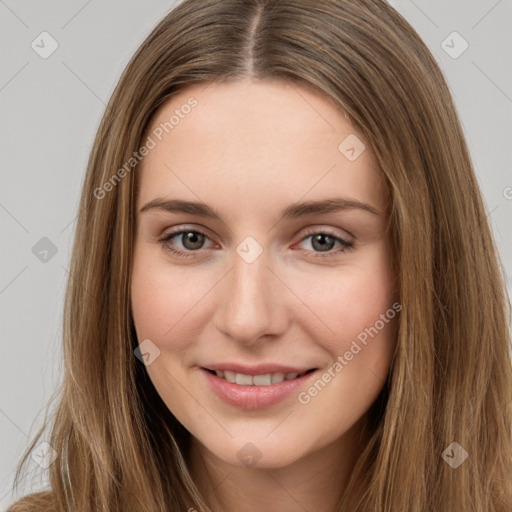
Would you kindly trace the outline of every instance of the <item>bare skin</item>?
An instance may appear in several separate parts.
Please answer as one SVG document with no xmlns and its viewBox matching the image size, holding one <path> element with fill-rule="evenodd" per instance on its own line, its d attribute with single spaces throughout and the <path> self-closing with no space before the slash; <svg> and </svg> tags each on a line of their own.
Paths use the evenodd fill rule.
<svg viewBox="0 0 512 512">
<path fill-rule="evenodd" d="M 191 85 L 159 107 L 147 135 L 193 97 L 197 102 L 162 139 L 141 162 L 137 203 L 137 225 L 131 289 L 132 311 L 139 341 L 147 339 L 161 352 L 146 369 L 155 387 L 170 410 L 193 436 L 190 466 L 194 481 L 218 511 L 334 511 L 363 446 L 359 436 L 365 415 L 384 385 L 396 343 L 396 316 L 389 313 L 396 300 L 396 288 L 385 234 L 387 200 L 385 184 L 369 145 L 330 100 L 302 86 L 276 81 L 242 81 Z M 250 366 L 268 362 L 317 370 L 304 386 L 272 406 L 248 409 L 225 402 L 210 387 L 204 366 L 232 361 Z M 291 204 L 344 197 L 367 204 L 376 211 L 354 208 L 281 219 L 280 212 Z M 140 209 L 156 198 L 195 201 L 209 205 L 221 216 L 220 220 L 184 212 L 170 212 L 158 208 Z M 160 240 L 179 227 L 192 232 L 192 238 L 180 233 L 164 243 Z M 236 249 L 258 256 L 249 263 Z M 242 456 L 248 452 L 257 462 L 249 466 Z M 310 388 L 327 373 L 317 393 Z M 370 326 L 379 331 L 361 342 Z M 171 254 L 169 246 L 190 255 Z M 343 358 L 342 369 L 332 366 Z M 339 240 L 353 244 L 348 249 Z"/>
</svg>

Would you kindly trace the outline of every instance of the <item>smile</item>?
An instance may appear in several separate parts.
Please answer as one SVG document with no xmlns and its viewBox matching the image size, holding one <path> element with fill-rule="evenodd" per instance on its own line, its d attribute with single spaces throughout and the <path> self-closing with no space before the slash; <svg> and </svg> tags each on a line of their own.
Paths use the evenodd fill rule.
<svg viewBox="0 0 512 512">
<path fill-rule="evenodd" d="M 317 368 L 300 372 L 278 372 L 260 373 L 252 375 L 235 372 L 231 370 L 210 369 L 202 367 L 201 372 L 205 379 L 205 383 L 215 395 L 228 405 L 243 409 L 262 409 L 270 407 L 284 401 L 297 393 L 308 384 L 310 380 L 315 378 Z"/>
<path fill-rule="evenodd" d="M 212 374 L 231 383 L 246 386 L 268 386 L 272 384 L 277 384 L 286 381 L 295 379 L 315 370 L 311 369 L 299 374 L 296 372 L 285 373 L 281 372 L 269 373 L 258 375 L 249 375 L 226 370 L 207 370 Z"/>
</svg>

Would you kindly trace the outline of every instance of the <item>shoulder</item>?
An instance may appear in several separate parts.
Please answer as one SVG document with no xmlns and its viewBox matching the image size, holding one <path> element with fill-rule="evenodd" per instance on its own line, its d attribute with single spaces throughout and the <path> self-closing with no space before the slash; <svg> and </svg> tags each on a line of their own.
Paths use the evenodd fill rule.
<svg viewBox="0 0 512 512">
<path fill-rule="evenodd" d="M 8 507 L 6 512 L 52 512 L 55 510 L 53 492 L 51 491 L 43 491 L 27 495 L 17 500 Z"/>
</svg>

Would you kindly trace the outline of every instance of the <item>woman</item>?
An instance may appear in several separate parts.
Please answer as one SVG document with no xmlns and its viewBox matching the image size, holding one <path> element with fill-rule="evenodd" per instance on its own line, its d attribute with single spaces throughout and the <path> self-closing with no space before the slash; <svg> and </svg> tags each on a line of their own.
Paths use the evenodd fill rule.
<svg viewBox="0 0 512 512">
<path fill-rule="evenodd" d="M 501 268 L 464 138 L 446 83 L 434 59 L 412 28 L 385 1 L 189 0 L 180 4 L 156 27 L 129 63 L 110 101 L 92 149 L 82 195 L 65 308 L 64 342 L 65 376 L 49 443 L 58 456 L 50 466 L 51 490 L 25 497 L 9 510 L 104 511 L 208 510 L 427 511 L 512 511 L 511 456 L 512 371 L 508 325 L 510 311 Z"/>
</svg>

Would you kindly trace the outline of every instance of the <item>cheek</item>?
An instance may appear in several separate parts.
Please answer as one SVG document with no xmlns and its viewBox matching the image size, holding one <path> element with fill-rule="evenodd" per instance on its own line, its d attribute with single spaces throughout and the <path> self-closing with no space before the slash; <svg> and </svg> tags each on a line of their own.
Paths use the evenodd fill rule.
<svg viewBox="0 0 512 512">
<path fill-rule="evenodd" d="M 131 286 L 131 299 L 132 313 L 139 342 L 149 337 L 163 352 L 171 352 L 184 350 L 188 341 L 194 338 L 194 332 L 200 332 L 201 325 L 198 314 L 201 310 L 201 300 L 212 286 L 204 274 L 187 272 L 186 267 L 181 271 L 175 268 L 171 269 L 162 256 L 147 248 L 139 246 L 136 250 L 134 258 Z"/>
<path fill-rule="evenodd" d="M 166 334 L 185 313 L 183 300 L 177 301 L 175 290 L 176 283 L 171 284 L 170 275 L 157 260 L 149 249 L 141 243 L 136 245 L 131 282 L 131 301 L 133 318 L 139 341 L 148 338 L 160 346 Z"/>
<path fill-rule="evenodd" d="M 309 326 L 315 328 L 316 335 L 311 331 L 312 339 L 317 339 L 334 356 L 344 352 L 349 349 L 351 341 L 360 335 L 364 339 L 364 333 L 378 322 L 379 337 L 393 336 L 391 319 L 396 316 L 395 311 L 391 311 L 383 326 L 380 320 L 392 306 L 396 299 L 393 286 L 393 278 L 389 261 L 386 257 L 385 247 L 383 243 L 357 256 L 357 261 L 335 270 L 322 279 L 303 281 L 303 292 L 308 299 L 308 304 L 317 317 Z M 305 321 L 304 328 L 308 329 Z"/>
<path fill-rule="evenodd" d="M 131 282 L 131 305 L 133 319 L 139 344 L 148 338 L 160 351 L 158 356 L 146 368 L 149 376 L 158 393 L 171 411 L 180 411 L 187 398 L 181 394 L 184 377 L 182 366 L 185 366 L 189 349 L 189 344 L 197 325 L 194 321 L 194 306 L 198 300 L 196 283 L 191 283 L 189 278 L 181 277 L 179 272 L 171 272 L 163 259 L 151 251 L 144 248 L 141 243 L 136 249 L 134 258 Z"/>
<path fill-rule="evenodd" d="M 309 283 L 309 304 L 322 320 L 324 325 L 317 320 L 309 324 L 305 320 L 302 329 L 309 329 L 309 336 L 329 354 L 330 364 L 324 368 L 317 381 L 299 395 L 299 403 L 303 405 L 304 420 L 313 422 L 312 418 L 323 417 L 325 436 L 334 439 L 353 425 L 366 412 L 382 390 L 389 372 L 395 347 L 399 312 L 401 307 L 395 296 L 392 275 L 387 261 L 379 250 L 356 265 L 342 269 L 329 277 L 327 285 L 321 287 L 313 282 Z M 315 330 L 311 329 L 314 322 Z"/>
</svg>

